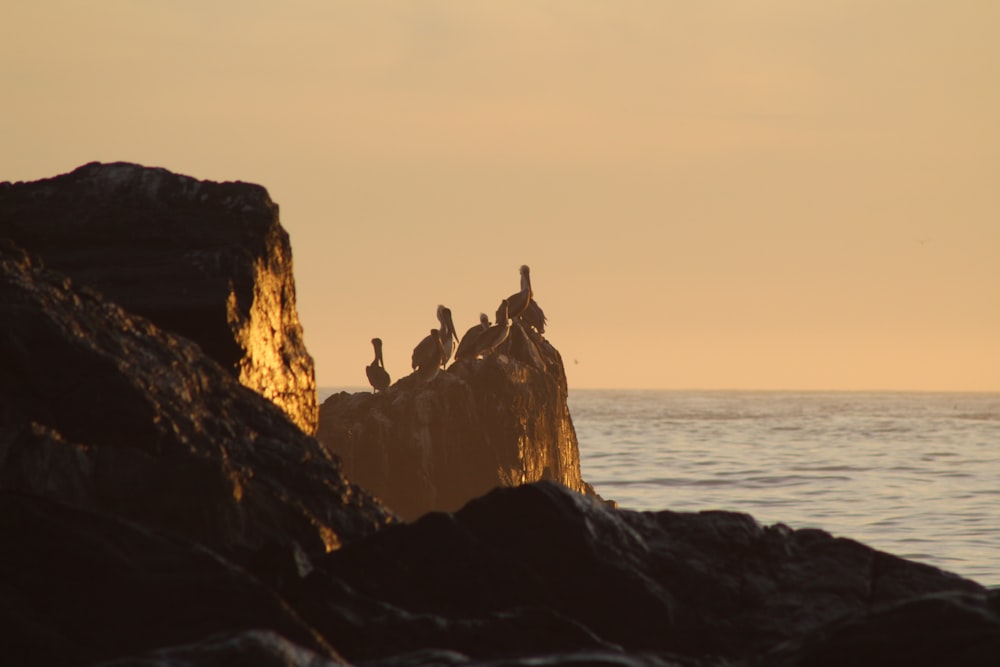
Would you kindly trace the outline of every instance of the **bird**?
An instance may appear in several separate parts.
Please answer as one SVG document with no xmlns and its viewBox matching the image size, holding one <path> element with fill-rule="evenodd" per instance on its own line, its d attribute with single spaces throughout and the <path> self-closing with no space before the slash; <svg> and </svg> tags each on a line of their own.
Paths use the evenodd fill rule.
<svg viewBox="0 0 1000 667">
<path fill-rule="evenodd" d="M 366 367 L 366 375 L 375 392 L 383 392 L 387 390 L 390 384 L 390 377 L 384 366 L 382 351 L 382 340 L 379 338 L 372 338 L 371 342 L 374 348 L 375 357 L 372 363 Z"/>
<path fill-rule="evenodd" d="M 480 323 L 468 329 L 461 339 L 455 353 L 455 360 L 458 361 L 467 358 L 474 358 L 478 339 L 490 326 L 489 317 L 484 313 L 480 313 Z"/>
<path fill-rule="evenodd" d="M 459 342 L 452 318 L 451 310 L 442 305 L 438 305 L 437 311 L 437 315 L 440 325 L 439 333 L 441 340 L 443 352 L 442 367 L 446 365 L 450 359 L 455 345 Z"/>
<path fill-rule="evenodd" d="M 521 291 L 508 297 L 510 319 L 518 319 L 544 335 L 547 320 L 542 310 L 535 300 L 530 280 L 530 268 L 524 264 L 520 267 L 521 283 Z M 498 310 L 497 317 L 499 322 L 500 315 Z"/>
<path fill-rule="evenodd" d="M 502 344 L 506 341 L 510 333 L 511 327 L 511 322 L 507 300 L 505 299 L 501 304 L 498 310 L 498 322 L 484 331 L 476 342 L 474 358 L 483 357 L 487 356 L 493 352 Z"/>
<path fill-rule="evenodd" d="M 530 281 L 530 268 L 526 265 L 520 266 L 521 283 L 521 287 L 520 291 L 509 296 L 505 301 L 507 304 L 507 316 L 511 318 L 517 317 L 527 308 L 532 296 Z M 497 316 L 497 322 L 501 322 L 500 310 L 498 307 Z"/>
<path fill-rule="evenodd" d="M 412 355 L 412 367 L 414 371 L 428 371 L 433 370 L 435 375 L 437 370 L 443 362 L 444 352 L 439 329 L 431 329 L 429 335 L 422 339 L 414 349 Z"/>
<path fill-rule="evenodd" d="M 532 295 L 532 299 L 521 314 L 520 317 L 523 322 L 532 327 L 540 334 L 544 334 L 547 320 L 544 313 Z"/>
</svg>

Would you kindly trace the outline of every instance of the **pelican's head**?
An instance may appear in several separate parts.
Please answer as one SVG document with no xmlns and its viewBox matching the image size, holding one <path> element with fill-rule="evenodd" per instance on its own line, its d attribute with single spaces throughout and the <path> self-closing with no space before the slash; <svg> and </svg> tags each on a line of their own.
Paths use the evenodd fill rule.
<svg viewBox="0 0 1000 667">
<path fill-rule="evenodd" d="M 484 313 L 480 313 L 480 323 L 484 328 L 489 326 L 490 324 L 488 316 Z"/>
<path fill-rule="evenodd" d="M 372 344 L 376 350 L 380 350 L 382 347 L 382 341 L 381 339 L 376 337 L 371 339 Z"/>
</svg>

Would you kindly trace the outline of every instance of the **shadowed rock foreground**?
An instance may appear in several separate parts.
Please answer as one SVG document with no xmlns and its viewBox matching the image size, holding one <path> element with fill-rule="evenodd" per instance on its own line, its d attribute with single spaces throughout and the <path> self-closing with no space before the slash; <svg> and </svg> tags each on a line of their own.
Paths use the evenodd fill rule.
<svg viewBox="0 0 1000 667">
<path fill-rule="evenodd" d="M 476 667 L 557 665 L 796 667 L 836 665 L 989 666 L 1000 664 L 1000 593 L 948 573 L 818 531 L 760 526 L 748 515 L 730 512 L 677 513 L 624 511 L 551 480 L 491 490 L 451 513 L 433 512 L 403 524 L 368 493 L 347 481 L 339 462 L 268 400 L 243 386 L 198 347 L 52 270 L 7 241 L 0 241 L 0 663 L 27 666 L 141 665 L 151 667 L 389 665 L 466 665 Z M 506 361 L 480 362 L 443 374 L 426 387 L 400 386 L 399 397 L 418 403 L 422 391 L 453 393 L 483 421 L 481 405 L 461 397 L 493 373 L 515 378 L 528 350 L 512 350 Z M 531 381 L 497 401 L 498 422 L 524 426 L 523 447 L 532 448 L 532 423 L 560 424 L 559 405 L 519 394 Z M 556 457 L 526 454 L 544 470 Z M 530 469 L 514 457 L 497 469 Z"/>
</svg>

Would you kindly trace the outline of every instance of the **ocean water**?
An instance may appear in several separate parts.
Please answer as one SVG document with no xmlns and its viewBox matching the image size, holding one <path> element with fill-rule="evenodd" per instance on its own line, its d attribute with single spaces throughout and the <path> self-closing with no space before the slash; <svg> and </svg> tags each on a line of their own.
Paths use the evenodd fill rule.
<svg viewBox="0 0 1000 667">
<path fill-rule="evenodd" d="M 691 511 L 722 509 L 750 513 L 762 524 L 784 523 L 794 528 L 816 527 L 904 557 L 932 564 L 990 586 L 1000 586 L 1000 394 L 915 393 L 598 391 L 570 389 L 569 404 L 579 442 L 583 477 L 602 495 L 629 509 Z"/>
</svg>

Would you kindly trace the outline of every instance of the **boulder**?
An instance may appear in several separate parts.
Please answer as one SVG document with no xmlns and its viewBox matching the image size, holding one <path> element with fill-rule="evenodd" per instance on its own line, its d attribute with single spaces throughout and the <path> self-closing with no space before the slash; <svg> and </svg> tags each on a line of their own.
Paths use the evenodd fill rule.
<svg viewBox="0 0 1000 667">
<path fill-rule="evenodd" d="M 34 182 L 0 183 L 0 234 L 43 258 L 48 266 L 98 290 L 130 312 L 144 316 L 162 328 L 191 339 L 239 381 L 277 404 L 308 434 L 316 432 L 317 404 L 313 362 L 305 347 L 296 308 L 291 249 L 288 237 L 279 220 L 278 208 L 263 187 L 240 182 L 213 183 L 129 163 L 94 163 L 60 176 Z"/>
<path fill-rule="evenodd" d="M 495 490 L 454 513 L 429 513 L 414 523 L 389 527 L 367 539 L 317 559 L 314 571 L 283 594 L 350 661 L 366 662 L 445 649 L 467 657 L 472 663 L 513 664 L 525 656 L 550 656 L 553 664 L 628 664 L 743 665 L 783 644 L 813 636 L 805 645 L 777 655 L 783 664 L 881 664 L 872 656 L 916 655 L 904 630 L 908 625 L 921 631 L 920 643 L 936 645 L 937 664 L 991 664 L 1000 656 L 998 598 L 975 583 L 927 565 L 909 561 L 818 530 L 758 525 L 749 515 L 719 511 L 689 513 L 621 511 L 550 481 Z M 845 661 L 797 662 L 799 658 L 814 660 L 836 644 Z M 979 662 L 950 663 L 948 656 L 973 655 Z"/>
<path fill-rule="evenodd" d="M 431 510 L 454 511 L 472 499 L 498 486 L 509 486 L 549 479 L 582 493 L 594 495 L 593 488 L 582 479 L 578 443 L 567 403 L 567 383 L 560 354 L 541 334 L 515 320 L 508 343 L 498 352 L 481 360 L 461 360 L 429 379 L 419 374 L 407 376 L 382 393 L 340 393 L 327 398 L 321 406 L 317 437 L 326 448 L 342 459 L 346 476 L 373 492 L 404 519 L 413 519 Z"/>
<path fill-rule="evenodd" d="M 3 664 L 30 667 L 89 665 L 95 661 L 121 658 L 165 646 L 197 643 L 224 633 L 241 635 L 255 629 L 260 640 L 279 634 L 283 644 L 299 646 L 303 652 L 341 663 L 338 653 L 283 600 L 246 571 L 193 542 L 102 513 L 76 509 L 40 497 L 0 490 L 0 642 Z M 202 646 L 202 657 L 220 653 L 220 646 Z M 227 664 L 265 664 L 251 661 Z"/>
<path fill-rule="evenodd" d="M 838 620 L 784 644 L 764 656 L 760 663 L 773 667 L 839 667 L 845 665 L 861 667 L 982 667 L 1000 664 L 1000 590 L 990 590 L 986 594 L 963 591 L 949 591 L 909 598 Z"/>
<path fill-rule="evenodd" d="M 191 341 L 164 331 L 146 319 L 128 313 L 87 286 L 76 288 L 72 279 L 41 268 L 38 261 L 6 241 L 0 244 L 0 487 L 55 499 L 75 507 L 114 514 L 182 535 L 230 555 L 244 557 L 271 549 L 323 552 L 371 533 L 395 518 L 379 502 L 344 478 L 339 463 L 270 401 L 243 386 Z"/>
</svg>

